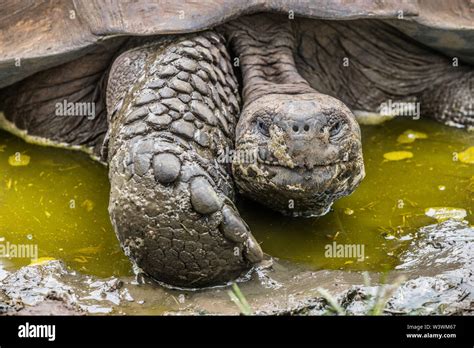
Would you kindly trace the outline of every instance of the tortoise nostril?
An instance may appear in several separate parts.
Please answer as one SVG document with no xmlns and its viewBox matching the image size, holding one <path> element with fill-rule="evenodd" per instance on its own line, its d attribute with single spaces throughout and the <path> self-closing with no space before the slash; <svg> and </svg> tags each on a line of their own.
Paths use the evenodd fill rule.
<svg viewBox="0 0 474 348">
<path fill-rule="evenodd" d="M 308 132 L 310 128 L 309 125 L 305 125 L 304 127 L 304 131 Z"/>
<path fill-rule="evenodd" d="M 297 125 L 293 125 L 292 129 L 293 129 L 294 132 L 298 132 L 299 131 L 299 127 Z"/>
</svg>

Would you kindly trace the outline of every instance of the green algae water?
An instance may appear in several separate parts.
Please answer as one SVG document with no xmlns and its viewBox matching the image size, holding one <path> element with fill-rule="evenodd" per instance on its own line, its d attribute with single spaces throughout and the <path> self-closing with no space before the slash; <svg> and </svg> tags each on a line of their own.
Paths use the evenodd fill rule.
<svg viewBox="0 0 474 348">
<path fill-rule="evenodd" d="M 29 264 L 31 260 L 26 253 L 20 254 L 20 246 L 26 252 L 31 244 L 37 247 L 38 261 L 53 259 L 63 260 L 69 267 L 82 272 L 99 276 L 122 275 L 130 273 L 130 266 L 127 258 L 123 255 L 110 223 L 107 210 L 109 186 L 106 168 L 81 152 L 28 144 L 19 138 L 4 132 L 0 132 L 0 245 L 9 246 L 9 256 L 17 250 L 17 257 L 1 257 L 0 262 L 6 270 L 11 270 Z"/>
<path fill-rule="evenodd" d="M 473 222 L 474 176 L 471 151 L 465 151 L 473 145 L 473 133 L 447 127 L 428 120 L 413 121 L 405 119 L 397 119 L 378 126 L 362 126 L 366 178 L 353 194 L 335 203 L 330 213 L 323 217 L 306 219 L 284 217 L 249 201 L 238 202 L 242 213 L 265 252 L 275 257 L 305 264 L 315 269 L 347 269 L 381 271 L 393 269 L 398 263 L 398 256 L 416 236 L 416 229 L 451 215 Z M 107 210 L 109 187 L 106 168 L 80 152 L 27 144 L 21 139 L 0 131 L 0 245 L 37 245 L 39 260 L 56 259 L 63 261 L 74 270 L 101 277 L 131 275 L 130 263 L 121 250 L 110 223 Z M 351 244 L 363 249 L 363 257 L 328 257 L 327 248 Z M 0 269 L 13 270 L 30 263 L 30 259 L 3 255 L 0 259 Z"/>
</svg>

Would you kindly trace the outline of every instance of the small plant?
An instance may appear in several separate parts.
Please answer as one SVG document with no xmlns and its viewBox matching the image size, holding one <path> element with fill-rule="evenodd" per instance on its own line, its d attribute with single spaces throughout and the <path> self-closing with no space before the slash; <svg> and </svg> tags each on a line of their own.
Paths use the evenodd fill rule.
<svg viewBox="0 0 474 348">
<path fill-rule="evenodd" d="M 378 287 L 376 296 L 375 297 L 373 306 L 368 311 L 367 315 L 381 315 L 385 310 L 385 308 L 390 298 L 393 294 L 400 286 L 405 280 L 405 276 L 400 276 L 391 284 L 383 284 L 385 281 L 385 276 L 381 285 Z"/>
<path fill-rule="evenodd" d="M 242 315 L 251 315 L 254 313 L 253 312 L 245 297 L 236 283 L 232 283 L 232 290 L 229 290 L 228 293 L 231 300 L 236 304 L 240 311 Z"/>
<path fill-rule="evenodd" d="M 327 291 L 325 289 L 321 288 L 318 287 L 317 290 L 320 295 L 326 300 L 329 306 L 329 309 L 334 312 L 338 315 L 345 315 L 347 314 L 345 310 L 338 304 L 336 299 Z"/>
<path fill-rule="evenodd" d="M 385 308 L 390 298 L 405 280 L 403 276 L 399 277 L 391 284 L 385 284 L 385 275 L 381 280 L 381 285 L 378 286 L 376 294 L 373 301 L 367 309 L 366 315 L 381 315 L 385 312 L 392 313 Z M 336 298 L 332 296 L 329 292 L 322 288 L 317 288 L 318 293 L 327 301 L 329 311 L 338 315 L 350 315 L 338 302 Z M 371 286 L 370 278 L 368 272 L 363 272 L 364 284 L 367 288 Z M 366 301 L 368 301 L 373 297 L 368 295 Z"/>
</svg>

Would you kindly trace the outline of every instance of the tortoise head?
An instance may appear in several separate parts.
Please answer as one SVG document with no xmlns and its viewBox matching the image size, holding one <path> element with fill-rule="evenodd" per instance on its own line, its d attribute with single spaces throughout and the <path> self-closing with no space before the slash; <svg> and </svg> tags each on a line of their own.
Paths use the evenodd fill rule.
<svg viewBox="0 0 474 348">
<path fill-rule="evenodd" d="M 351 111 L 340 100 L 319 93 L 296 95 L 267 95 L 248 105 L 244 110 L 237 126 L 236 143 L 236 153 L 240 155 L 233 160 L 233 172 L 239 190 L 245 195 L 273 209 L 292 216 L 317 216 L 325 214 L 336 199 L 349 194 L 356 188 L 365 175 L 361 146 L 360 129 Z"/>
</svg>

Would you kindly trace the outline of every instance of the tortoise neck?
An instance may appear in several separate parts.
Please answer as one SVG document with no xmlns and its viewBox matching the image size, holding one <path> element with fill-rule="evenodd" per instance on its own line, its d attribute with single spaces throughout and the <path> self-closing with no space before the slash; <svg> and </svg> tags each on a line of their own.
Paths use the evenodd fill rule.
<svg viewBox="0 0 474 348">
<path fill-rule="evenodd" d="M 275 16 L 255 15 L 253 16 L 243 17 L 224 26 L 224 30 L 227 37 L 241 68 L 243 81 L 243 96 L 244 106 L 265 95 L 272 94 L 293 94 L 314 93 L 315 91 L 303 77 L 297 71 L 293 55 L 295 44 L 295 39 L 292 28 L 291 21 L 282 16 Z"/>
</svg>

